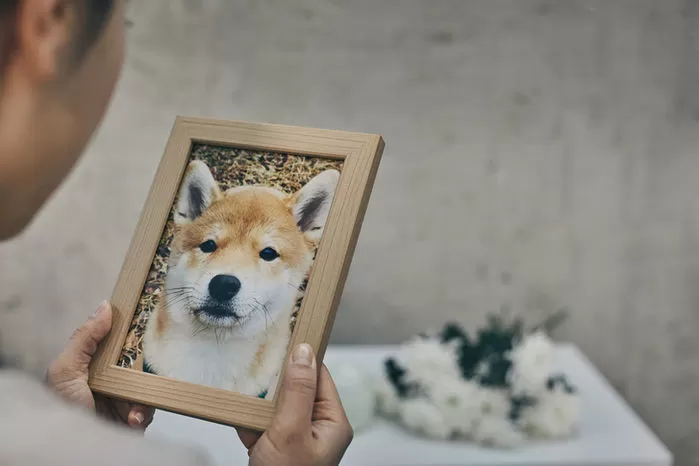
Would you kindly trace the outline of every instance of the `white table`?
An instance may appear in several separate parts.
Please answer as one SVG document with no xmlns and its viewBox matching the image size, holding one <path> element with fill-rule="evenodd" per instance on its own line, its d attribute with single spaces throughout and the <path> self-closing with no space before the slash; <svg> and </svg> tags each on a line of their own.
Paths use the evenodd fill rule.
<svg viewBox="0 0 699 466">
<path fill-rule="evenodd" d="M 357 433 L 342 463 L 345 466 L 416 466 L 420 465 L 443 466 L 489 465 L 624 466 L 671 466 L 672 455 L 585 357 L 573 346 L 563 345 L 556 348 L 555 361 L 556 369 L 564 372 L 581 392 L 583 417 L 579 436 L 569 441 L 533 444 L 510 451 L 483 449 L 469 443 L 439 442 L 418 438 L 381 419 L 367 429 Z M 247 454 L 240 444 L 234 431 L 230 428 L 159 411 L 147 435 L 202 447 L 208 451 L 218 465 L 247 465 Z M 327 351 L 326 362 L 329 366 L 350 363 L 363 370 L 375 373 L 380 370 L 383 357 L 391 353 L 394 346 L 331 346 Z"/>
</svg>

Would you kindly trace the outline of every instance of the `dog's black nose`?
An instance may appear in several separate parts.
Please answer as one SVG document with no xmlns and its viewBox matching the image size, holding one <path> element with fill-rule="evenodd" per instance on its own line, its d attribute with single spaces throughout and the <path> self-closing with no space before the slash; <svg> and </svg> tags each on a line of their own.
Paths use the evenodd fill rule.
<svg viewBox="0 0 699 466">
<path fill-rule="evenodd" d="M 217 275 L 210 280 L 209 287 L 209 292 L 212 298 L 218 301 L 227 301 L 233 298 L 237 294 L 241 287 L 241 283 L 238 278 L 232 275 Z"/>
</svg>

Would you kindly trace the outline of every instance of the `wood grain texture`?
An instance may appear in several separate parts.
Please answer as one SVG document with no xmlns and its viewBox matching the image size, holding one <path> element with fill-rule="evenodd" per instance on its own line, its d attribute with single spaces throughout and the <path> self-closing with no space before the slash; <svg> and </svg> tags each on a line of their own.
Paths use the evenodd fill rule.
<svg viewBox="0 0 699 466">
<path fill-rule="evenodd" d="M 115 312 L 112 331 L 106 341 L 101 345 L 90 369 L 90 386 L 95 392 L 219 423 L 263 430 L 268 427 L 274 413 L 274 402 L 231 392 L 117 367 L 117 361 L 169 212 L 190 156 L 191 145 L 195 142 L 277 152 L 343 159 L 343 168 L 316 257 L 291 343 L 291 347 L 305 342 L 311 345 L 322 359 L 345 281 L 384 146 L 383 139 L 375 135 L 274 125 L 178 117 L 150 191 L 111 300 Z"/>
<path fill-rule="evenodd" d="M 273 416 L 274 410 L 273 404 L 269 401 L 242 395 L 225 390 L 191 384 L 168 378 L 123 368 L 112 365 L 102 372 L 93 376 L 90 382 L 91 388 L 95 391 L 111 397 L 141 403 L 158 408 L 222 424 L 241 426 L 253 429 L 264 430 Z"/>
</svg>

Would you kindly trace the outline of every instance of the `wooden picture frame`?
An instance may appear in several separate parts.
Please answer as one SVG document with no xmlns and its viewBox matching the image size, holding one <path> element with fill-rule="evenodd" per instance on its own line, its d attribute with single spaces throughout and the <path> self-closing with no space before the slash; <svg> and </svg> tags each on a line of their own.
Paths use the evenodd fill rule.
<svg viewBox="0 0 699 466">
<path fill-rule="evenodd" d="M 161 409 L 222 424 L 262 430 L 269 426 L 275 411 L 276 395 L 272 400 L 256 398 L 220 388 L 213 388 L 122 367 L 117 364 L 152 263 L 195 144 L 288 154 L 342 161 L 342 169 L 308 280 L 300 311 L 291 338 L 289 349 L 305 341 L 315 349 L 318 361 L 322 361 L 352 256 L 384 146 L 381 136 L 340 131 L 184 117 L 178 117 L 168 141 L 111 298 L 113 310 L 113 327 L 106 340 L 101 344 L 90 368 L 89 385 L 93 391 L 110 397 L 141 403 Z"/>
</svg>

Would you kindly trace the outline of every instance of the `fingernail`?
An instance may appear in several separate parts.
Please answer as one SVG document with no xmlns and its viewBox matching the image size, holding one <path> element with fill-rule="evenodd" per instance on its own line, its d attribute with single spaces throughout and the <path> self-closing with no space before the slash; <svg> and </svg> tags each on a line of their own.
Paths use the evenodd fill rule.
<svg viewBox="0 0 699 466">
<path fill-rule="evenodd" d="M 91 317 L 96 318 L 100 314 L 106 310 L 109 306 L 108 300 L 107 302 L 106 300 L 102 302 L 94 313 Z"/>
<path fill-rule="evenodd" d="M 313 353 L 311 347 L 307 343 L 302 343 L 296 347 L 292 355 L 292 362 L 300 365 L 311 366 L 313 361 Z"/>
<path fill-rule="evenodd" d="M 145 420 L 145 419 L 144 415 L 140 412 L 136 412 L 134 415 L 134 418 L 139 426 L 142 425 Z"/>
</svg>

